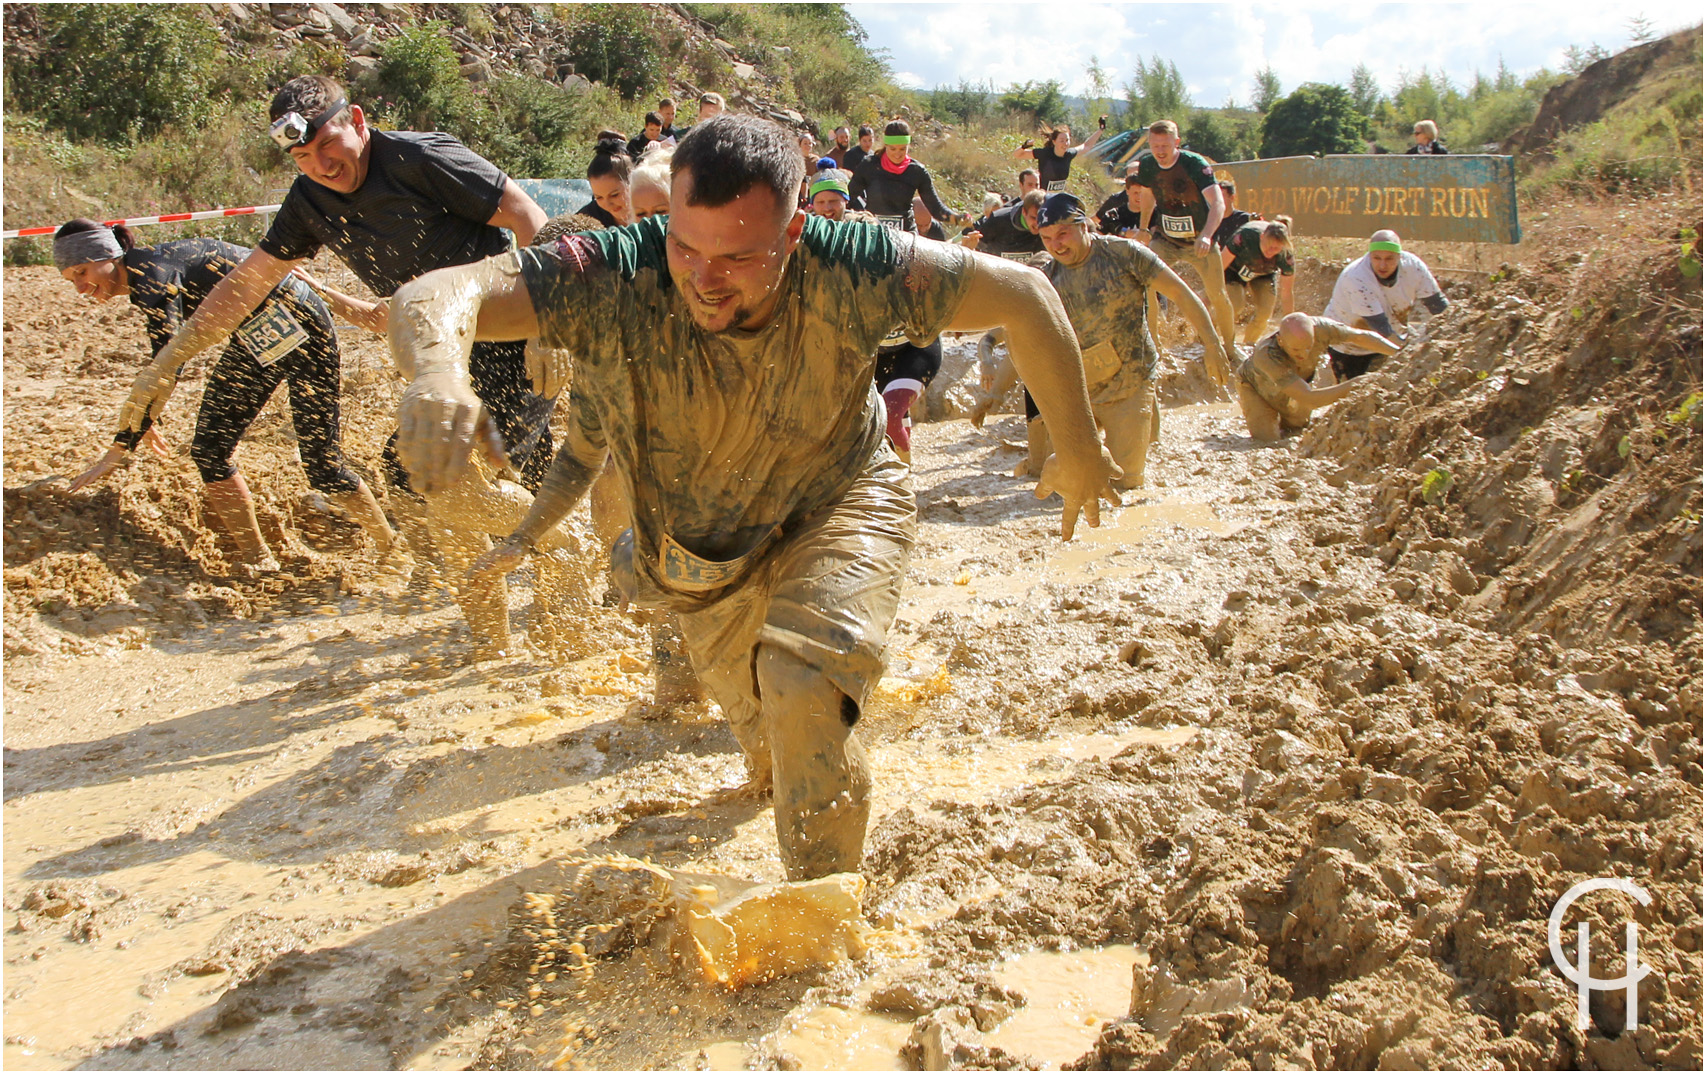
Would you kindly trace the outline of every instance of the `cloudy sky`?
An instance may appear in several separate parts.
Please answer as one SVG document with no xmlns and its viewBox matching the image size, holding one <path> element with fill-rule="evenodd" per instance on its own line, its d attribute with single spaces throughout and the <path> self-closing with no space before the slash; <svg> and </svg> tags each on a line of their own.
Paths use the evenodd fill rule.
<svg viewBox="0 0 1706 1074">
<path fill-rule="evenodd" d="M 1137 58 L 1158 53 L 1177 64 L 1198 105 L 1219 106 L 1230 97 L 1245 105 L 1255 72 L 1271 64 L 1287 93 L 1304 81 L 1346 82 L 1357 63 L 1367 61 L 1390 91 L 1399 69 L 1443 71 L 1461 85 L 1478 69 L 1491 75 L 1502 58 L 1520 76 L 1545 66 L 1558 70 L 1567 46 L 1597 43 L 1613 52 L 1629 45 L 1629 18 L 1643 14 L 1660 34 L 1698 21 L 1692 5 L 1507 2 L 1396 4 L 1298 2 L 1283 4 L 1217 3 L 1077 3 L 1064 0 L 1031 0 L 1025 3 L 906 4 L 854 3 L 848 7 L 869 33 L 870 45 L 888 50 L 891 65 L 903 83 L 918 87 L 992 81 L 998 89 L 1027 80 L 1059 79 L 1071 94 L 1088 96 L 1087 64 L 1093 54 L 1106 69 L 1118 97 Z"/>
</svg>

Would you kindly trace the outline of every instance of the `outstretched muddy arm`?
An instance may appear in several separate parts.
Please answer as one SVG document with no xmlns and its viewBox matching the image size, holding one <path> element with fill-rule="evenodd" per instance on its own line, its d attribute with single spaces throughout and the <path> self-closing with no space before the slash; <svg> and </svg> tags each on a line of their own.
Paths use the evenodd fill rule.
<svg viewBox="0 0 1706 1074">
<path fill-rule="evenodd" d="M 538 333 L 537 317 L 521 277 L 519 257 L 511 252 L 468 265 L 432 271 L 402 286 L 392 298 L 389 328 L 392 355 L 408 384 L 399 407 L 398 453 L 417 489 L 425 494 L 451 487 L 465 474 L 472 448 L 479 438 L 494 436 L 470 383 L 468 359 L 474 339 L 512 340 L 530 338 Z"/>
</svg>

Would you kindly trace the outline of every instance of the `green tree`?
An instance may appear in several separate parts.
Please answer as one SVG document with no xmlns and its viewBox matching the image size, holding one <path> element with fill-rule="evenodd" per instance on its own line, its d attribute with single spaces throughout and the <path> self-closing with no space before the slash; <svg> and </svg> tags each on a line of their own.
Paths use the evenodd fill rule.
<svg viewBox="0 0 1706 1074">
<path fill-rule="evenodd" d="M 926 99 L 929 112 L 936 117 L 955 124 L 965 125 L 985 117 L 992 112 L 996 97 L 991 86 L 975 84 L 963 79 L 956 88 L 939 87 L 929 91 Z"/>
<path fill-rule="evenodd" d="M 1029 116 L 1035 123 L 1056 123 L 1066 118 L 1068 109 L 1059 80 L 1050 80 L 1039 84 L 1029 81 L 1011 86 L 1000 98 L 999 106 L 1006 111 Z"/>
<path fill-rule="evenodd" d="M 1270 66 L 1265 66 L 1262 70 L 1258 71 L 1253 82 L 1251 105 L 1252 109 L 1260 113 L 1267 113 L 1282 95 L 1282 87 L 1279 79 Z"/>
<path fill-rule="evenodd" d="M 1147 124 L 1168 118 L 1178 122 L 1190 112 L 1192 104 L 1188 88 L 1176 64 L 1155 54 L 1148 63 L 1140 57 L 1135 66 L 1132 79 L 1126 86 L 1128 104 L 1132 121 L 1136 124 Z"/>
<path fill-rule="evenodd" d="M 1637 13 L 1625 22 L 1630 34 L 1631 43 L 1637 44 L 1652 40 L 1654 36 L 1653 27 L 1651 20 Z"/>
<path fill-rule="evenodd" d="M 222 70 L 224 50 L 216 30 L 189 5 L 99 4 L 42 4 L 37 9 L 43 25 L 41 48 L 33 57 L 6 57 L 7 108 L 37 112 L 50 124 L 75 137 L 117 142 L 157 134 L 166 124 L 195 122 Z"/>
<path fill-rule="evenodd" d="M 1366 117 L 1372 117 L 1384 96 L 1377 77 L 1366 63 L 1359 63 L 1352 72 L 1349 93 L 1359 112 Z"/>
<path fill-rule="evenodd" d="M 401 128 L 417 130 L 441 130 L 467 141 L 476 132 L 479 103 L 460 69 L 459 61 L 442 22 L 431 21 L 408 26 L 382 46 L 381 60 L 370 85 L 364 86 L 362 96 Z"/>
<path fill-rule="evenodd" d="M 632 100 L 658 86 L 664 75 L 663 51 L 655 28 L 645 8 L 636 4 L 594 4 L 572 9 L 577 17 L 566 40 L 566 52 L 577 73 L 613 88 L 626 100 Z"/>
<path fill-rule="evenodd" d="M 1575 45 L 1568 46 L 1565 54 L 1564 69 L 1571 75 L 1578 75 L 1589 66 L 1609 56 L 1609 52 L 1596 43 L 1591 43 L 1585 48 Z"/>
<path fill-rule="evenodd" d="M 1253 149 L 1238 126 L 1226 117 L 1211 111 L 1199 110 L 1194 112 L 1182 129 L 1183 141 L 1188 148 L 1217 162 L 1250 159 L 1254 157 Z"/>
<path fill-rule="evenodd" d="M 1086 72 L 1088 88 L 1091 95 L 1092 109 L 1099 114 L 1107 111 L 1107 99 L 1111 86 L 1108 73 L 1100 64 L 1097 56 L 1092 54 Z"/>
<path fill-rule="evenodd" d="M 1358 110 L 1348 91 L 1341 86 L 1318 83 L 1305 83 L 1271 108 L 1263 122 L 1261 156 L 1269 157 L 1363 152 L 1368 121 Z"/>
</svg>

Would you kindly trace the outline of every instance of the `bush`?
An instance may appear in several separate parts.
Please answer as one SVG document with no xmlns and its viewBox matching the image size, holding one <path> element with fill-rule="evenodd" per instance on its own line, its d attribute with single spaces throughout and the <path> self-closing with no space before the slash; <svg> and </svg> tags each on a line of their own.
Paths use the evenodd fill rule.
<svg viewBox="0 0 1706 1074">
<path fill-rule="evenodd" d="M 578 16 L 566 43 L 567 54 L 577 73 L 615 88 L 625 100 L 633 100 L 660 84 L 663 78 L 663 50 L 650 17 L 640 5 L 594 4 L 575 10 Z"/>
<path fill-rule="evenodd" d="M 43 4 L 38 9 L 43 31 L 40 51 L 32 57 L 7 56 L 7 107 L 38 113 L 52 125 L 76 137 L 116 142 L 154 135 L 169 123 L 188 121 L 190 112 L 204 104 L 222 70 L 224 53 L 218 32 L 189 6 L 122 4 Z"/>
<path fill-rule="evenodd" d="M 441 22 L 432 21 L 407 27 L 383 45 L 380 65 L 359 90 L 359 98 L 372 102 L 371 107 L 400 128 L 416 130 L 442 130 L 466 141 L 476 131 L 478 101 L 460 69 L 459 61 Z"/>
<path fill-rule="evenodd" d="M 1306 83 L 1272 107 L 1265 117 L 1262 129 L 1261 156 L 1266 158 L 1303 155 L 1363 153 L 1367 122 L 1344 87 L 1319 83 Z"/>
<path fill-rule="evenodd" d="M 1034 122 L 1040 124 L 1058 123 L 1067 117 L 1068 109 L 1059 80 L 1051 80 L 1039 84 L 1029 81 L 1011 86 L 999 99 L 999 106 L 1007 112 L 1028 117 Z"/>
<path fill-rule="evenodd" d="M 1195 112 L 1184 126 L 1182 133 L 1184 142 L 1188 148 L 1216 162 L 1224 162 L 1253 159 L 1255 155 L 1255 148 L 1250 142 L 1247 125 L 1238 124 L 1217 113 L 1200 110 Z"/>
</svg>

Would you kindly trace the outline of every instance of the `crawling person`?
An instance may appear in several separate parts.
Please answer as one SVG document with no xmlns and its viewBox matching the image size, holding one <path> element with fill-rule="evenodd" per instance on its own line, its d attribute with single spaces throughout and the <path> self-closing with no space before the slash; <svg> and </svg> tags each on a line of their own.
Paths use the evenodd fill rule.
<svg viewBox="0 0 1706 1074">
<path fill-rule="evenodd" d="M 1328 318 L 1293 313 L 1283 318 L 1276 331 L 1257 341 L 1250 355 L 1239 365 L 1237 381 L 1238 400 L 1253 440 L 1270 443 L 1305 427 L 1314 411 L 1346 397 L 1356 382 L 1348 380 L 1319 390 L 1309 386 L 1321 357 L 1334 347 L 1356 343 L 1380 354 L 1393 354 L 1398 347 L 1375 332 L 1352 328 Z"/>
<path fill-rule="evenodd" d="M 1081 200 L 1068 192 L 1050 194 L 1038 214 L 1039 231 L 1052 259 L 1042 270 L 1058 292 L 1080 347 L 1095 418 L 1106 434 L 1108 448 L 1123 474 L 1114 487 L 1131 490 L 1145 486 L 1147 453 L 1158 432 L 1158 405 L 1154 388 L 1154 373 L 1159 355 L 1146 324 L 1151 291 L 1161 293 L 1177 306 L 1203 343 L 1205 366 L 1236 357 L 1231 339 L 1218 336 L 1205 307 L 1188 286 L 1149 249 L 1132 240 L 1100 234 Z"/>
<path fill-rule="evenodd" d="M 337 82 L 323 76 L 305 76 L 286 83 L 272 99 L 270 136 L 302 171 L 258 246 L 222 279 L 137 380 L 126 408 L 128 430 L 139 432 L 143 418 L 157 418 L 181 365 L 243 324 L 295 264 L 328 246 L 376 294 L 383 297 L 427 270 L 473 262 L 508 248 L 504 227 L 528 243 L 547 217 L 519 186 L 495 166 L 444 134 L 378 130 L 370 126 L 361 107 L 351 102 Z M 483 405 L 477 421 L 497 463 L 519 470 L 521 486 L 534 489 L 551 463 L 550 402 L 529 391 L 523 342 L 479 342 L 468 357 L 468 372 Z M 400 515 L 408 508 L 432 536 L 476 640 L 475 658 L 496 657 L 512 650 L 504 589 L 474 590 L 463 583 L 466 567 L 490 543 L 469 512 L 489 499 L 477 488 L 464 496 L 439 488 L 419 507 L 391 443 L 384 452 Z"/>
<path fill-rule="evenodd" d="M 287 385 L 299 455 L 310 485 L 360 524 L 393 572 L 406 573 L 409 560 L 368 486 L 343 464 L 340 439 L 340 354 L 330 314 L 321 299 L 298 279 L 288 276 L 267 292 L 252 315 L 243 320 L 208 376 L 189 452 L 202 478 L 207 508 L 236 546 L 242 563 L 259 571 L 277 570 L 278 564 L 259 529 L 251 494 L 232 458 L 239 441 L 281 382 Z M 122 296 L 143 313 L 153 351 L 157 355 L 221 280 L 251 252 L 211 237 L 176 240 L 149 247 L 136 245 L 129 229 L 78 218 L 63 225 L 54 236 L 54 263 L 66 280 L 99 303 Z M 128 403 L 113 444 L 96 464 L 71 482 L 73 493 L 99 482 L 120 465 L 143 439 L 164 458 L 165 448 L 150 416 L 131 412 Z"/>
<path fill-rule="evenodd" d="M 1367 254 L 1348 265 L 1337 279 L 1324 315 L 1358 328 L 1370 330 L 1393 342 L 1401 338 L 1400 326 L 1406 326 L 1418 301 L 1431 316 L 1443 312 L 1449 304 L 1426 264 L 1414 254 L 1403 250 L 1397 232 L 1383 229 L 1370 237 Z M 1376 355 L 1387 352 L 1349 342 L 1328 352 L 1334 374 L 1341 381 L 1367 373 Z"/>
<path fill-rule="evenodd" d="M 626 593 L 640 606 L 677 610 L 695 668 L 725 713 L 746 755 L 755 790 L 773 784 L 780 857 L 790 880 L 859 869 L 870 807 L 871 773 L 854 730 L 877 683 L 916 532 L 916 507 L 908 470 L 887 446 L 873 374 L 876 344 L 899 324 L 915 339 L 1006 323 L 1020 368 L 1055 430 L 1058 453 L 1044 479 L 1064 496 L 1063 535 L 1082 509 L 1092 523 L 1117 471 L 1097 441 L 1078 356 L 1058 301 L 1035 270 L 887 228 L 826 221 L 796 208 L 804 161 L 789 130 L 756 116 L 725 114 L 698 124 L 682 138 L 672 162 L 671 213 L 636 224 L 431 274 L 399 291 L 392 350 L 413 376 L 402 403 L 403 456 L 419 486 L 432 491 L 458 482 L 475 447 L 472 420 L 480 408 L 463 366 L 473 337 L 540 339 L 575 356 L 568 433 L 527 521 L 482 564 L 504 570 L 581 499 L 609 451 L 628 493 L 634 525 L 613 558 Z"/>
<path fill-rule="evenodd" d="M 1295 264 L 1290 235 L 1291 218 L 1281 214 L 1272 221 L 1253 220 L 1243 225 L 1231 234 L 1221 251 L 1228 294 L 1238 294 L 1247 288 L 1253 303 L 1253 313 L 1244 335 L 1244 345 L 1252 346 L 1267 328 L 1278 298 L 1283 305 L 1282 316 L 1295 312 L 1294 276 Z"/>
</svg>

